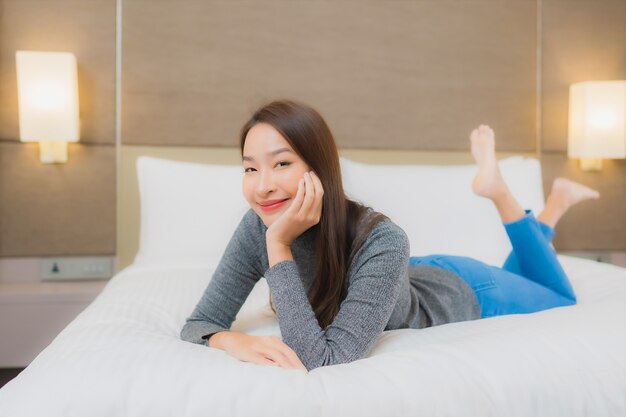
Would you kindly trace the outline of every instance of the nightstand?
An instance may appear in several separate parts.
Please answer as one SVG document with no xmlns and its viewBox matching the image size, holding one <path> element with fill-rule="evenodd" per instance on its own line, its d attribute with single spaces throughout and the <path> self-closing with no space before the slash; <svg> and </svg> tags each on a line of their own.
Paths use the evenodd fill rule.
<svg viewBox="0 0 626 417">
<path fill-rule="evenodd" d="M 26 367 L 43 349 L 47 347 L 64 328 L 93 301 L 106 285 L 108 280 L 88 281 L 30 282 L 0 282 L 0 368 L 11 368 Z"/>
</svg>

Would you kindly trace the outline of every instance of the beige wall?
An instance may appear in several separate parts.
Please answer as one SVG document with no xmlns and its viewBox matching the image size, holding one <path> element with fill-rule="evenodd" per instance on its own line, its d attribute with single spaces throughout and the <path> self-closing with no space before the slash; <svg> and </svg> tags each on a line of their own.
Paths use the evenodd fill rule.
<svg viewBox="0 0 626 417">
<path fill-rule="evenodd" d="M 543 0 L 542 85 L 542 150 L 552 152 L 565 152 L 567 148 L 568 106 L 569 85 L 580 81 L 626 79 L 626 0 Z"/>
<path fill-rule="evenodd" d="M 3 257 L 39 256 L 104 255 L 115 255 L 115 156 L 114 147 L 93 145 L 71 146 L 68 164 L 60 165 L 41 164 L 39 160 L 38 145 L 33 143 L 0 142 L 0 194 L 2 198 L 0 206 L 0 250 Z"/>
<path fill-rule="evenodd" d="M 544 182 L 544 190 L 549 191 L 554 177 L 565 177 L 588 185 L 598 190 L 601 195 L 600 200 L 586 202 L 572 208 L 560 221 L 556 228 L 554 244 L 558 250 L 607 250 L 626 251 L 626 160 L 604 160 L 602 172 L 588 173 L 579 170 L 578 161 L 567 159 L 566 155 L 561 153 L 543 153 L 541 162 Z"/>
<path fill-rule="evenodd" d="M 108 0 L 0 0 L 0 257 L 44 256 L 51 255 L 111 255 L 115 254 L 115 63 L 115 2 Z M 80 143 L 69 145 L 69 162 L 62 165 L 45 165 L 40 163 L 38 144 L 19 142 L 15 56 L 15 50 L 65 51 L 72 52 L 77 56 L 81 131 Z"/>
<path fill-rule="evenodd" d="M 146 0 L 124 0 L 123 73 L 123 144 L 235 146 L 238 129 L 254 108 L 270 98 L 291 97 L 313 104 L 329 122 L 340 147 L 377 149 L 466 150 L 467 132 L 481 121 L 490 121 L 501 135 L 500 150 L 527 151 L 535 150 L 536 52 L 536 5 L 535 1 L 453 0 L 421 1 L 340 0 L 323 2 L 268 0 L 262 2 L 206 0 L 181 3 Z"/>
<path fill-rule="evenodd" d="M 574 207 L 557 226 L 554 244 L 559 250 L 609 250 L 626 250 L 626 160 L 605 161 L 602 172 L 584 172 L 579 169 L 577 161 L 567 159 L 567 138 L 569 85 L 579 81 L 626 79 L 626 0 L 543 0 L 542 15 L 543 29 L 542 52 L 542 115 L 541 119 L 542 133 L 541 140 L 544 189 L 548 191 L 554 178 L 564 176 L 589 185 L 599 190 L 601 194 L 600 200 Z"/>
<path fill-rule="evenodd" d="M 77 56 L 81 128 L 81 143 L 115 145 L 115 2 L 108 0 L 0 0 L 0 139 L 14 141 L 19 139 L 17 104 L 17 91 L 15 67 L 15 50 L 60 51 L 72 52 Z"/>
<path fill-rule="evenodd" d="M 541 153 L 547 191 L 554 176 L 566 175 L 601 189 L 602 200 L 574 209 L 557 229 L 557 249 L 626 250 L 626 161 L 608 161 L 601 173 L 583 173 L 566 156 L 568 84 L 589 79 L 626 79 L 626 0 L 493 0 L 387 1 L 379 0 L 318 2 L 269 0 L 265 2 L 201 0 L 175 1 L 123 0 L 123 32 L 122 137 L 125 147 L 160 146 L 165 154 L 202 147 L 208 150 L 234 145 L 240 124 L 258 104 L 272 97 L 289 96 L 314 104 L 328 120 L 342 149 L 465 150 L 468 130 L 480 121 L 493 124 L 499 136 L 498 151 Z M 116 253 L 116 199 L 115 180 L 115 2 L 110 0 L 0 0 L 0 257 L 90 254 Z M 78 56 L 81 109 L 81 143 L 71 144 L 68 165 L 46 166 L 37 163 L 37 145 L 18 143 L 14 52 L 19 49 L 72 51 Z"/>
</svg>

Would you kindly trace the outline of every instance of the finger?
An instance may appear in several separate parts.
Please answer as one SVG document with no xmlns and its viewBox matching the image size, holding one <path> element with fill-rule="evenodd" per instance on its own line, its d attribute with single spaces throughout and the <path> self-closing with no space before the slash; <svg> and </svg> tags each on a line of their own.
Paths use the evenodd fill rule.
<svg viewBox="0 0 626 417">
<path fill-rule="evenodd" d="M 281 352 L 285 355 L 289 362 L 292 368 L 297 368 L 306 370 L 306 368 L 297 355 L 288 345 L 284 344 L 283 343 L 284 346 Z"/>
<path fill-rule="evenodd" d="M 271 343 L 275 346 L 278 351 L 284 356 L 289 363 L 291 368 L 300 368 L 306 370 L 306 368 L 301 361 L 295 351 L 278 337 L 275 336 L 270 338 Z"/>
<path fill-rule="evenodd" d="M 306 369 L 299 359 L 297 355 L 287 344 L 282 341 L 279 337 L 273 336 L 268 339 L 269 344 L 280 357 L 285 363 L 284 367 L 289 368 L 296 368 Z"/>
<path fill-rule="evenodd" d="M 310 176 L 312 180 L 315 190 L 316 197 L 319 194 L 323 194 L 323 187 L 321 181 L 317 175 L 312 171 L 311 170 Z"/>
<path fill-rule="evenodd" d="M 250 362 L 258 364 L 265 365 L 278 366 L 278 364 L 277 363 L 261 354 L 258 354 L 251 358 Z"/>
<path fill-rule="evenodd" d="M 305 197 L 299 212 L 300 215 L 305 216 L 312 208 L 315 197 L 315 192 L 312 180 L 308 172 L 304 173 L 305 185 Z"/>
<path fill-rule="evenodd" d="M 296 214 L 300 211 L 304 197 L 304 179 L 300 179 L 299 183 L 298 184 L 298 188 L 295 196 L 290 206 L 286 211 L 291 213 Z"/>
<path fill-rule="evenodd" d="M 317 208 L 321 207 L 323 199 L 324 192 L 322 183 L 318 176 L 313 172 L 312 171 L 311 177 L 312 177 L 315 188 L 316 204 L 316 208 Z"/>
<path fill-rule="evenodd" d="M 285 368 L 290 368 L 291 366 L 288 360 L 284 354 L 277 348 L 275 346 L 271 346 L 266 349 L 263 353 L 265 357 L 275 362 L 279 366 Z"/>
<path fill-rule="evenodd" d="M 235 356 L 240 360 L 246 362 L 266 365 L 270 365 L 279 366 L 276 362 L 267 357 L 260 349 L 255 351 L 248 351 L 245 355 Z"/>
<path fill-rule="evenodd" d="M 311 173 L 311 180 L 314 186 L 315 190 L 315 198 L 310 210 L 309 214 L 317 224 L 320 222 L 323 204 L 323 197 L 324 193 L 322 184 L 319 178 L 312 170 Z"/>
<path fill-rule="evenodd" d="M 260 353 L 264 355 L 267 358 L 274 361 L 282 367 L 289 367 L 289 362 L 286 357 L 281 351 L 284 344 L 280 338 L 273 336 L 271 336 L 263 339 L 264 345 Z"/>
</svg>

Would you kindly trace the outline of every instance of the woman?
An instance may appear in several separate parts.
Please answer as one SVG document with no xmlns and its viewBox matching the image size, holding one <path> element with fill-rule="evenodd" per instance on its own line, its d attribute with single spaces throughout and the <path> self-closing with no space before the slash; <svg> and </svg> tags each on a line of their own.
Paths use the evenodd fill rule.
<svg viewBox="0 0 626 417">
<path fill-rule="evenodd" d="M 493 130 L 482 125 L 471 133 L 471 151 L 480 169 L 473 183 L 473 192 L 494 201 L 514 248 L 502 269 L 465 257 L 438 255 L 409 258 L 409 241 L 404 231 L 384 215 L 346 198 L 342 184 L 338 152 L 332 135 L 326 123 L 314 109 L 297 102 L 282 100 L 261 107 L 242 128 L 240 142 L 244 169 L 243 192 L 251 208 L 243 217 L 202 297 L 181 331 L 182 340 L 218 348 L 243 361 L 309 370 L 322 366 L 353 361 L 366 356 L 383 330 L 425 327 L 504 314 L 528 313 L 577 303 L 575 294 L 550 245 L 555 224 L 571 205 L 588 198 L 598 198 L 598 192 L 564 179 L 556 179 L 544 211 L 535 219 L 530 211 L 523 210 L 510 193 L 499 171 L 495 156 Z M 260 277 L 266 277 L 283 339 L 228 331 L 241 306 Z"/>
</svg>

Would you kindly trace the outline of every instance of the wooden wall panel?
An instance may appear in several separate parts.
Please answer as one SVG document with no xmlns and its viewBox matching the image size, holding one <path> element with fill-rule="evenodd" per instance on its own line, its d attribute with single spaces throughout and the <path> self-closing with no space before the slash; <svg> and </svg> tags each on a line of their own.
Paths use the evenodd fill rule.
<svg viewBox="0 0 626 417">
<path fill-rule="evenodd" d="M 563 176 L 590 186 L 600 192 L 600 199 L 582 202 L 566 213 L 557 225 L 554 244 L 558 250 L 617 250 L 626 251 L 626 160 L 608 160 L 603 162 L 603 168 L 601 172 L 589 173 L 581 171 L 578 166 L 578 161 L 567 159 L 566 155 L 555 153 L 544 153 L 542 157 L 542 167 L 544 182 L 544 189 L 547 195 L 551 188 L 552 182 L 556 177 Z"/>
<path fill-rule="evenodd" d="M 489 123 L 498 131 L 498 151 L 531 152 L 535 150 L 537 0 L 402 1 L 366 0 L 305 1 L 201 0 L 124 0 L 123 135 L 125 144 L 168 146 L 235 146 L 238 128 L 256 106 L 273 97 L 294 97 L 315 105 L 329 121 L 341 148 L 440 150 L 467 150 L 467 132 L 478 123 Z M 114 129 L 115 101 L 115 2 L 110 0 L 0 0 L 0 257 L 76 254 L 111 254 L 115 252 L 115 168 Z M 624 212 L 626 193 L 624 161 L 606 161 L 602 173 L 584 173 L 565 158 L 568 85 L 585 79 L 626 79 L 626 0 L 542 0 L 542 156 L 546 192 L 554 176 L 565 175 L 600 189 L 603 199 L 574 208 L 559 225 L 555 243 L 559 249 L 626 249 L 626 222 Z M 81 143 L 70 145 L 70 160 L 65 166 L 47 166 L 37 163 L 38 145 L 16 143 L 18 136 L 14 54 L 17 49 L 74 51 L 78 57 L 81 110 Z"/>
<path fill-rule="evenodd" d="M 542 101 L 543 111 L 542 124 L 543 128 L 542 141 L 542 148 L 547 151 L 567 151 L 569 85 L 577 82 L 595 80 L 609 80 L 626 79 L 626 0 L 543 0 L 543 88 Z"/>
<path fill-rule="evenodd" d="M 555 248 L 562 250 L 626 250 L 626 160 L 605 160 L 603 170 L 599 172 L 584 172 L 579 169 L 577 160 L 567 160 L 568 111 L 569 85 L 579 81 L 626 79 L 626 0 L 542 0 L 543 39 L 542 148 L 542 163 L 545 184 L 544 189 L 548 192 L 553 179 L 558 176 L 566 176 L 597 189 L 601 192 L 601 200 L 582 204 L 566 215 L 556 229 Z"/>
<path fill-rule="evenodd" d="M 81 142 L 86 143 L 115 144 L 115 1 L 107 0 L 0 0 L 0 140 L 19 140 L 17 89 L 15 67 L 15 51 L 22 50 L 73 52 L 77 56 L 81 130 Z"/>
<path fill-rule="evenodd" d="M 255 107 L 273 97 L 293 97 L 316 106 L 327 119 L 341 148 L 466 149 L 468 132 L 479 122 L 491 123 L 500 134 L 500 150 L 529 151 L 535 150 L 536 1 L 456 0 L 420 1 L 341 0 L 331 1 L 245 1 L 191 0 L 183 2 L 144 0 L 124 0 L 123 71 L 123 142 L 129 144 L 176 145 L 235 145 L 239 128 Z"/>
<path fill-rule="evenodd" d="M 115 36 L 116 2 L 109 0 L 0 0 L 0 257 L 56 256 L 69 255 L 115 255 L 115 202 L 116 198 L 115 181 Z M 38 143 L 19 143 L 15 57 L 15 50 L 66 51 L 75 53 L 78 65 L 81 135 L 79 144 L 69 144 L 69 161 L 62 165 L 46 165 L 39 162 Z"/>
<path fill-rule="evenodd" d="M 38 143 L 23 144 L 0 141 L 0 257 L 34 256 L 109 255 L 115 254 L 115 206 L 115 147 L 107 146 L 69 144 L 69 162 L 61 165 L 41 164 L 39 160 Z"/>
</svg>

